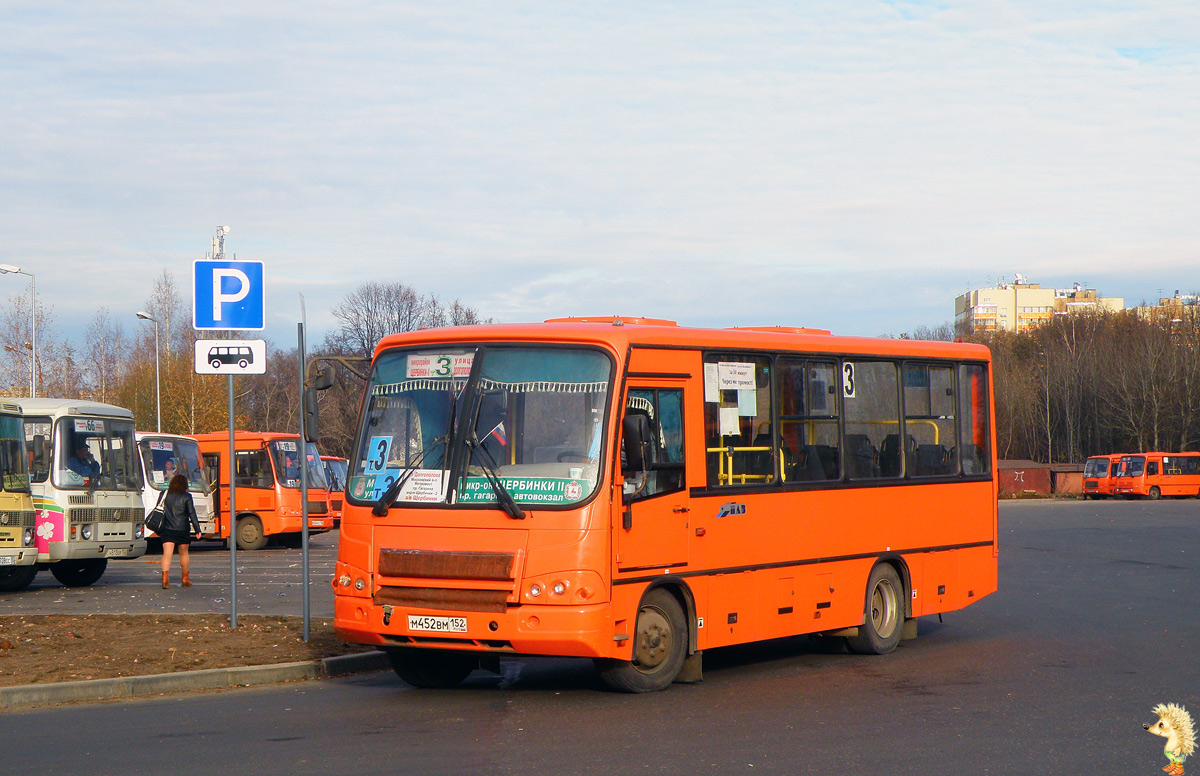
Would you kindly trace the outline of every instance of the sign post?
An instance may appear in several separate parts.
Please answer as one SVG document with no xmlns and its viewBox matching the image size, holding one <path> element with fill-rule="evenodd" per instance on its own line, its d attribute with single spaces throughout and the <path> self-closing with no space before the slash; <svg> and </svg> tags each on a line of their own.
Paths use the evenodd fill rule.
<svg viewBox="0 0 1200 776">
<path fill-rule="evenodd" d="M 216 260 L 199 260 L 193 263 L 193 300 L 194 328 L 198 330 L 262 330 L 265 326 L 263 262 L 229 261 L 222 259 Z M 196 343 L 196 373 L 201 374 L 227 374 L 228 393 L 229 473 L 227 486 L 229 490 L 230 610 L 231 629 L 237 629 L 237 571 L 236 556 L 237 534 L 235 434 L 234 374 L 265 374 L 265 341 L 204 340 Z"/>
</svg>

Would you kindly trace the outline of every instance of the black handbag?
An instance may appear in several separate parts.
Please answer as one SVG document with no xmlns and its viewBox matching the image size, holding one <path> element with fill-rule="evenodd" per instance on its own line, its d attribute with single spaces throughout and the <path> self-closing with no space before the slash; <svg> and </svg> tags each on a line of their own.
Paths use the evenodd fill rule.
<svg viewBox="0 0 1200 776">
<path fill-rule="evenodd" d="M 165 521 L 165 512 L 162 501 L 165 495 L 165 490 L 160 495 L 155 507 L 148 513 L 145 519 L 145 527 L 156 534 L 162 531 Z"/>
</svg>

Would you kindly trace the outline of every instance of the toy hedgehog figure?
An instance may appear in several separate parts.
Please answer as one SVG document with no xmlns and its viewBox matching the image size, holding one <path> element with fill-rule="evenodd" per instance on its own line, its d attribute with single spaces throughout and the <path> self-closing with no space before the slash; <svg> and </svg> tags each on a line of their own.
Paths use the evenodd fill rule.
<svg viewBox="0 0 1200 776">
<path fill-rule="evenodd" d="M 1158 704 L 1152 711 L 1160 717 L 1157 723 L 1143 725 L 1144 729 L 1152 733 L 1167 738 L 1164 753 L 1170 763 L 1162 769 L 1170 776 L 1182 776 L 1184 772 L 1183 764 L 1187 757 L 1195 751 L 1195 734 L 1193 721 L 1189 713 L 1180 704 Z"/>
</svg>

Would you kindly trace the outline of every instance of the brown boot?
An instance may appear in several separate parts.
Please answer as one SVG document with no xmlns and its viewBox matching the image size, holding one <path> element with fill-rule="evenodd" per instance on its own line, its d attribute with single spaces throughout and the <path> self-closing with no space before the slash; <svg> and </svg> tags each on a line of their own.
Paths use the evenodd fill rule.
<svg viewBox="0 0 1200 776">
<path fill-rule="evenodd" d="M 161 584 L 163 589 L 167 589 L 170 587 L 168 579 L 168 572 L 164 571 L 163 570 Z"/>
<path fill-rule="evenodd" d="M 193 585 L 190 581 L 188 572 L 182 572 L 182 579 L 181 584 L 185 587 L 189 587 Z"/>
</svg>

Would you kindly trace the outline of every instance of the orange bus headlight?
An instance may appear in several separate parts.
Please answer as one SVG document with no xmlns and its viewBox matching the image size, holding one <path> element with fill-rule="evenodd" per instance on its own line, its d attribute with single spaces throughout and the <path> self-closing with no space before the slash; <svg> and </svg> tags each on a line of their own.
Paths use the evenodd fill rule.
<svg viewBox="0 0 1200 776">
<path fill-rule="evenodd" d="M 540 575 L 526 578 L 522 588 L 522 602 L 532 604 L 549 604 L 572 605 L 601 602 L 605 600 L 603 579 L 594 571 L 567 571 Z"/>
<path fill-rule="evenodd" d="M 362 570 L 339 561 L 335 564 L 335 572 L 332 580 L 332 586 L 336 595 L 343 595 L 369 598 L 373 596 L 372 583 L 370 574 Z"/>
</svg>

